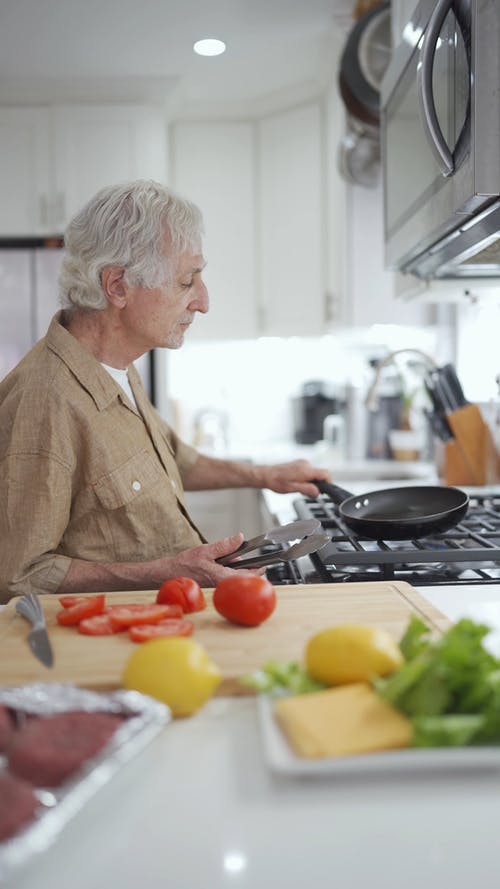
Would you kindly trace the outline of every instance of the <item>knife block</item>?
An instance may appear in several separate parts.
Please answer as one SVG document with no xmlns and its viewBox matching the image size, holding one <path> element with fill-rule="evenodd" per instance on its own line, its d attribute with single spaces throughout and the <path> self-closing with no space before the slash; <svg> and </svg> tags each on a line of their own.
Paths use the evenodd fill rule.
<svg viewBox="0 0 500 889">
<path fill-rule="evenodd" d="M 444 448 L 444 482 L 448 485 L 459 485 L 472 486 L 494 484 L 500 482 L 500 457 L 498 453 L 489 428 L 482 416 L 479 407 L 474 404 L 468 404 L 447 415 L 447 420 L 454 437 L 452 440 L 446 442 Z"/>
</svg>

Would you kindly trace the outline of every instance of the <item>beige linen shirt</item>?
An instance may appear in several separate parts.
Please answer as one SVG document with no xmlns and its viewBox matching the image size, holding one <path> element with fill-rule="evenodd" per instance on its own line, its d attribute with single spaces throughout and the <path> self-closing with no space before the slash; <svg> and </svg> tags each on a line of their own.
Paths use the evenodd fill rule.
<svg viewBox="0 0 500 889">
<path fill-rule="evenodd" d="M 56 592 L 69 568 L 72 557 L 95 562 L 142 562 L 173 554 L 204 542 L 201 535 L 189 517 L 183 499 L 182 478 L 197 459 L 198 453 L 179 439 L 150 404 L 134 366 L 130 367 L 129 378 L 139 411 L 98 361 L 59 323 L 60 315 L 55 316 L 46 335 L 0 384 L 0 601 L 25 592 Z"/>
</svg>

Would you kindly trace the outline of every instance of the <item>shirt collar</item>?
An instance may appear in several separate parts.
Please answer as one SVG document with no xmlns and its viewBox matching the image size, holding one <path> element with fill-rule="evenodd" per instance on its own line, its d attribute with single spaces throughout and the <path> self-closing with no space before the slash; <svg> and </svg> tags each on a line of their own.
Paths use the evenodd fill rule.
<svg viewBox="0 0 500 889">
<path fill-rule="evenodd" d="M 104 369 L 96 358 L 82 346 L 78 340 L 60 323 L 62 312 L 58 312 L 53 318 L 51 322 L 45 338 L 47 347 L 56 354 L 66 365 L 83 387 L 93 399 L 98 409 L 103 410 L 120 395 L 119 386 Z"/>
</svg>

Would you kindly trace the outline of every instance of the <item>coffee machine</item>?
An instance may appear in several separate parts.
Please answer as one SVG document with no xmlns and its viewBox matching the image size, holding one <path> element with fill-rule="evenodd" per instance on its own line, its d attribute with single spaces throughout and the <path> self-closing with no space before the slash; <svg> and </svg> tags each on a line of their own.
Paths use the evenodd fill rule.
<svg viewBox="0 0 500 889">
<path fill-rule="evenodd" d="M 312 380 L 304 383 L 301 388 L 300 394 L 292 399 L 294 440 L 299 444 L 313 444 L 323 439 L 324 425 L 325 418 L 330 415 L 341 413 L 345 407 L 345 402 L 334 394 L 331 385 L 319 380 Z"/>
</svg>

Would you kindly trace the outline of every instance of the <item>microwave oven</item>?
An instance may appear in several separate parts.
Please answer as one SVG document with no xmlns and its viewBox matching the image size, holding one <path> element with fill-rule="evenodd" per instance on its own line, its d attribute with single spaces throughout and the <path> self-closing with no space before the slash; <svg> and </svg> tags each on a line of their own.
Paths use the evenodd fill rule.
<svg viewBox="0 0 500 889">
<path fill-rule="evenodd" d="M 395 49 L 381 85 L 381 132 L 384 198 L 385 257 L 387 267 L 425 279 L 500 278 L 500 0 L 421 0 L 404 29 L 401 42 Z"/>
</svg>

